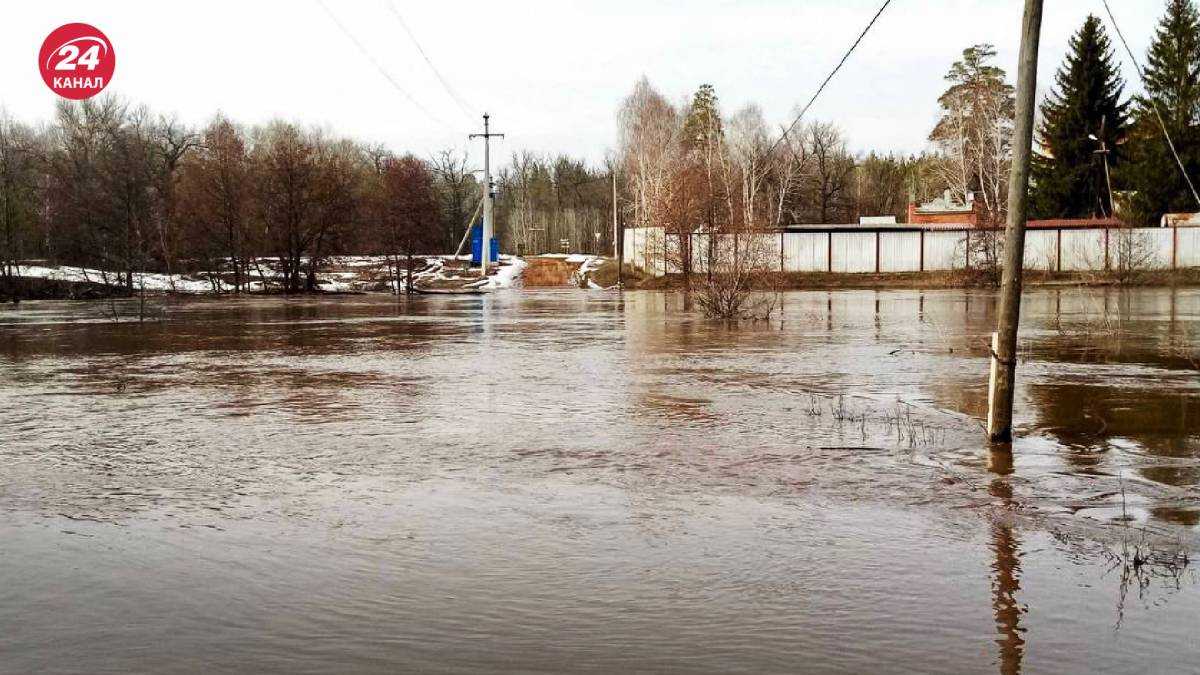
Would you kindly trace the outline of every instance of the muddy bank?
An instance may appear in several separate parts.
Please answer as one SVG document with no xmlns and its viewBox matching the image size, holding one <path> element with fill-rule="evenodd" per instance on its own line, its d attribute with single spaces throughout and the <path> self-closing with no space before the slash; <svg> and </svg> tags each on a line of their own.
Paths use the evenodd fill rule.
<svg viewBox="0 0 1200 675">
<path fill-rule="evenodd" d="M 482 277 L 478 267 L 471 267 L 469 257 L 443 256 L 415 256 L 412 260 L 375 256 L 335 256 L 324 261 L 312 271 L 303 270 L 297 290 L 288 291 L 288 280 L 276 260 L 263 258 L 253 263 L 240 278 L 226 268 L 182 274 L 141 271 L 126 273 L 56 264 L 45 261 L 27 261 L 16 266 L 15 290 L 20 299 L 83 299 L 116 298 L 143 295 L 261 295 L 348 294 L 370 292 L 396 293 L 403 290 L 411 278 L 414 289 L 448 290 L 508 288 L 518 284 L 526 264 L 520 257 L 501 255 L 498 264 L 490 266 L 487 277 Z M 0 288 L 0 299 L 6 299 L 12 292 Z"/>
</svg>

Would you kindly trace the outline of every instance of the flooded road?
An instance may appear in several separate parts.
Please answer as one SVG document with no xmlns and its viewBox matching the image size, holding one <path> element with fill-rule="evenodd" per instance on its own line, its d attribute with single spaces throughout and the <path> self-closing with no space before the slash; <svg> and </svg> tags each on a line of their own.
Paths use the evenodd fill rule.
<svg viewBox="0 0 1200 675">
<path fill-rule="evenodd" d="M 113 324 L 99 304 L 40 302 L 0 310 L 0 673 L 13 672 L 1003 672 L 1184 672 L 1199 664 L 1197 567 L 1121 566 L 1122 545 L 1200 549 L 1200 288 L 1129 291 L 1037 290 L 1026 295 L 1017 399 L 1018 440 L 1011 457 L 990 454 L 983 441 L 987 336 L 996 322 L 990 294 L 957 291 L 786 293 L 780 319 L 732 328 L 679 311 L 680 298 L 654 292 L 507 291 L 481 297 L 355 297 L 171 301 L 162 322 Z"/>
</svg>

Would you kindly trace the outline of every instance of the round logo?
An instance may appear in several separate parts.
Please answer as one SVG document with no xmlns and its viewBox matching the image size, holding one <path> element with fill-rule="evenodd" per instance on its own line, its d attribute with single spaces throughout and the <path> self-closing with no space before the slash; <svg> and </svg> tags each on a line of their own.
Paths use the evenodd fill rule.
<svg viewBox="0 0 1200 675">
<path fill-rule="evenodd" d="M 84 23 L 70 23 L 59 27 L 49 34 L 43 43 L 39 53 L 39 68 L 46 85 L 59 96 L 75 100 L 87 99 L 101 92 L 111 81 L 115 67 L 115 53 L 112 44 L 99 29 Z"/>
</svg>

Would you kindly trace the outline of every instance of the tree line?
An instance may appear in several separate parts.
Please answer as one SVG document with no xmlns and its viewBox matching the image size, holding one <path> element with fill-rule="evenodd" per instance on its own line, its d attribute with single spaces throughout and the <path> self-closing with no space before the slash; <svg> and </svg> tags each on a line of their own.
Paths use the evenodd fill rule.
<svg viewBox="0 0 1200 675">
<path fill-rule="evenodd" d="M 1157 226 L 1165 214 L 1200 212 L 1200 199 L 1194 185 L 1200 165 L 1200 17 L 1193 0 L 1168 0 L 1144 60 L 1144 78 L 1140 92 L 1128 96 L 1113 44 L 1100 18 L 1090 14 L 1069 41 L 1067 54 L 1054 76 L 1052 89 L 1039 106 L 1030 189 L 1031 217 L 1053 219 L 1116 218 L 1131 226 Z M 952 85 L 940 100 L 943 113 L 930 137 L 946 187 L 961 198 L 973 193 L 985 223 L 999 227 L 1005 222 L 1013 119 L 1013 91 L 1004 71 L 993 64 L 995 50 L 989 45 L 968 48 L 946 76 Z"/>
<path fill-rule="evenodd" d="M 924 201 L 947 190 L 960 204 L 973 201 L 982 226 L 1000 227 L 1005 223 L 1015 110 L 1014 90 L 990 43 L 969 46 L 946 73 L 947 89 L 938 99 L 939 111 L 926 151 L 914 156 L 849 152 L 845 135 L 834 123 L 814 120 L 785 133 L 767 127 L 758 108 L 751 104 L 725 117 L 712 87 L 704 84 L 687 102 L 674 105 L 643 78 L 620 107 L 617 167 L 623 172 L 627 215 L 634 224 L 671 224 L 682 208 L 694 228 L 715 231 L 733 222 L 771 228 L 792 223 L 846 223 L 863 216 L 894 216 L 903 223 L 908 202 Z M 1050 92 L 1040 105 L 1031 186 L 1031 215 L 1038 218 L 1119 218 L 1132 225 L 1157 225 L 1165 213 L 1200 211 L 1195 178 L 1200 167 L 1200 17 L 1193 0 L 1168 0 L 1144 61 L 1145 81 L 1140 93 L 1127 97 L 1112 43 L 1100 19 L 1089 15 L 1071 40 Z"/>
<path fill-rule="evenodd" d="M 296 292 L 314 288 L 314 269 L 330 256 L 352 253 L 389 255 L 397 262 L 418 253 L 453 252 L 460 244 L 479 203 L 481 187 L 465 153 L 447 150 L 425 159 L 283 121 L 245 127 L 219 114 L 199 130 L 110 96 L 81 102 L 60 102 L 51 123 L 31 127 L 0 112 L 0 294 L 15 294 L 18 261 L 38 260 L 104 269 L 131 291 L 136 270 L 188 273 L 219 270 L 237 290 L 269 264 L 281 290 Z M 1013 90 L 991 44 L 971 45 L 950 68 L 928 150 L 918 155 L 850 152 L 846 134 L 832 121 L 807 121 L 785 132 L 768 126 L 753 103 L 726 116 L 712 86 L 703 84 L 689 99 L 674 104 L 643 78 L 619 106 L 616 151 L 599 167 L 573 157 L 517 153 L 497 173 L 497 230 L 505 250 L 523 254 L 565 250 L 600 253 L 612 250 L 612 178 L 617 175 L 618 217 L 625 226 L 660 225 L 677 233 L 775 228 L 792 223 L 846 223 L 863 216 L 894 216 L 903 223 L 909 201 L 925 201 L 948 190 L 961 202 L 973 199 L 983 224 L 999 226 L 1005 220 L 1013 123 Z M 1042 218 L 1120 217 L 1131 224 L 1155 225 L 1164 213 L 1200 211 L 1192 177 L 1200 167 L 1200 16 L 1192 0 L 1169 0 L 1147 53 L 1143 91 L 1127 97 L 1109 38 L 1100 20 L 1090 15 L 1075 35 L 1040 112 L 1031 191 L 1032 214 Z"/>
<path fill-rule="evenodd" d="M 722 112 L 714 86 L 703 84 L 688 101 L 674 105 L 644 77 L 622 103 L 618 113 L 618 146 L 615 167 L 622 176 L 623 216 L 634 226 L 670 223 L 713 231 L 734 226 L 776 227 L 798 223 L 824 224 L 856 222 L 859 216 L 894 216 L 903 223 L 910 200 L 928 199 L 939 192 L 934 157 L 928 154 L 910 156 L 875 152 L 856 154 L 850 151 L 846 135 L 836 123 L 824 121 L 807 122 L 783 133 L 768 126 L 759 107 L 750 103 L 728 116 Z"/>
<path fill-rule="evenodd" d="M 445 249 L 459 234 L 478 190 L 463 158 L 450 152 L 430 160 L 395 154 L 383 146 L 365 144 L 281 120 L 246 128 L 219 114 L 200 130 L 109 96 L 80 102 L 59 102 L 53 122 L 36 128 L 0 114 L 0 281 L 10 295 L 18 293 L 17 263 L 35 260 L 100 269 L 113 276 L 105 281 L 133 292 L 136 271 L 158 271 L 174 274 L 216 272 L 236 290 L 244 290 L 251 275 L 274 280 L 280 290 L 295 292 L 315 289 L 314 269 L 332 255 L 352 253 L 384 254 L 396 259 Z"/>
<path fill-rule="evenodd" d="M 188 274 L 209 273 L 215 290 L 219 281 L 239 292 L 253 279 L 272 279 L 278 291 L 299 292 L 315 289 L 314 271 L 333 255 L 386 255 L 399 273 L 416 254 L 454 253 L 465 240 L 470 222 L 478 220 L 482 186 L 465 151 L 443 150 L 426 159 L 280 120 L 247 127 L 219 114 L 199 129 L 110 96 L 78 102 L 60 101 L 51 122 L 38 126 L 22 123 L 0 110 L 0 297 L 18 295 L 21 284 L 16 265 L 36 261 L 104 270 L 106 283 L 134 291 L 136 271 Z M 610 170 L 564 155 L 548 157 L 522 151 L 496 172 L 498 233 L 504 250 L 526 255 L 567 249 L 598 253 L 612 250 Z"/>
</svg>

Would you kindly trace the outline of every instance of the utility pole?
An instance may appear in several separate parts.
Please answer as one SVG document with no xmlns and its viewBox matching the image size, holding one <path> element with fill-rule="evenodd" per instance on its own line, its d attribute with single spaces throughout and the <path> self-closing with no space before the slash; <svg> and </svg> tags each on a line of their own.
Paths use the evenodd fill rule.
<svg viewBox="0 0 1200 675">
<path fill-rule="evenodd" d="M 1106 124 L 1106 118 L 1102 118 L 1100 129 L 1100 138 L 1093 134 L 1089 134 L 1089 139 L 1099 143 L 1099 149 L 1092 154 L 1100 154 L 1103 158 L 1105 174 L 1109 199 L 1109 216 L 1116 217 L 1109 163 L 1110 150 L 1107 145 L 1104 132 Z"/>
<path fill-rule="evenodd" d="M 482 277 L 487 278 L 494 227 L 494 203 L 495 191 L 490 172 L 490 139 L 494 137 L 499 138 L 504 138 L 504 134 L 494 134 L 489 131 L 489 114 L 483 113 L 484 130 L 483 134 L 470 134 L 469 139 L 483 138 L 485 143 L 484 160 L 483 226 L 481 252 L 481 267 Z"/>
<path fill-rule="evenodd" d="M 1029 176 L 1032 150 L 1038 55 L 1043 5 L 1043 0 L 1025 0 L 1019 61 L 1012 162 L 1009 185 L 1008 210 L 1004 244 L 1004 259 L 1000 305 L 996 332 L 992 334 L 989 392 L 988 436 L 991 441 L 997 443 L 1011 443 L 1017 343 L 1021 299 Z"/>
<path fill-rule="evenodd" d="M 612 171 L 612 204 L 613 238 L 613 257 L 618 266 L 617 275 L 617 288 L 620 289 L 622 280 L 622 259 L 623 243 L 618 223 L 618 196 L 616 171 Z"/>
</svg>

